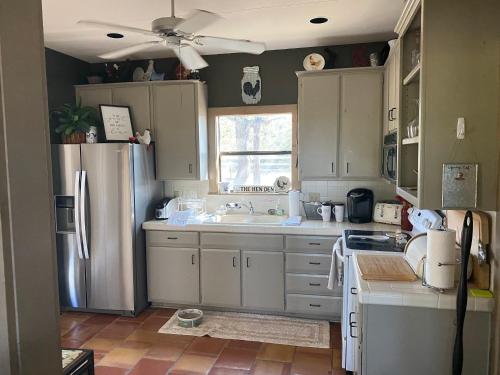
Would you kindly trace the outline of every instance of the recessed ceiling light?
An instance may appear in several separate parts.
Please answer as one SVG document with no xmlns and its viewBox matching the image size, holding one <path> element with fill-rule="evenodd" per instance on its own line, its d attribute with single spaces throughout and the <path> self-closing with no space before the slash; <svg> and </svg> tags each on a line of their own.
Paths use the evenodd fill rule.
<svg viewBox="0 0 500 375">
<path fill-rule="evenodd" d="M 124 37 L 124 35 L 119 33 L 109 33 L 108 32 L 107 37 L 115 39 L 119 39 Z"/>
<path fill-rule="evenodd" d="M 318 17 L 310 19 L 310 23 L 315 24 L 322 24 L 327 22 L 328 20 L 327 18 L 323 17 Z"/>
</svg>

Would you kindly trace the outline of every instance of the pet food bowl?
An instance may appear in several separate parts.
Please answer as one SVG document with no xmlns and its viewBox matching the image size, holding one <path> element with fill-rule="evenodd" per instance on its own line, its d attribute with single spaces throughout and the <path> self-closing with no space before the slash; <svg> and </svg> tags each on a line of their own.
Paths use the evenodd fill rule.
<svg viewBox="0 0 500 375">
<path fill-rule="evenodd" d="M 191 328 L 199 326 L 201 324 L 203 317 L 203 312 L 198 309 L 183 309 L 185 310 L 180 310 L 177 314 L 178 325 L 185 328 Z"/>
</svg>

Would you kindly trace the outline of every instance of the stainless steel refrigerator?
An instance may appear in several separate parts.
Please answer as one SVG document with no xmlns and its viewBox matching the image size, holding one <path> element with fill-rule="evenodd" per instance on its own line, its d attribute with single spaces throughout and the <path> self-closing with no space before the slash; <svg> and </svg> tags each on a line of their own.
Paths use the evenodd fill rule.
<svg viewBox="0 0 500 375">
<path fill-rule="evenodd" d="M 53 145 L 52 154 L 55 203 L 56 232 L 60 301 L 61 308 L 65 310 L 79 310 L 113 312 L 126 315 L 135 315 L 147 306 L 147 293 L 145 239 L 141 224 L 154 217 L 154 204 L 161 196 L 161 183 L 155 180 L 154 150 L 145 146 L 120 143 L 101 143 L 103 144 Z"/>
</svg>

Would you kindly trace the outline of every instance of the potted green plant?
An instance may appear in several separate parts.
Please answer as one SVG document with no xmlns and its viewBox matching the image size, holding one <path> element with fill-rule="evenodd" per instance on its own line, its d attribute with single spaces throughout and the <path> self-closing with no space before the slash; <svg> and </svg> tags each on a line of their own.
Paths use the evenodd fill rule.
<svg viewBox="0 0 500 375">
<path fill-rule="evenodd" d="M 71 144 L 86 143 L 86 134 L 90 132 L 96 134 L 96 129 L 100 124 L 100 120 L 96 109 L 88 106 L 82 106 L 80 99 L 76 104 L 65 104 L 58 109 L 53 111 L 51 114 L 55 124 L 55 132 L 61 135 L 63 144 Z"/>
</svg>

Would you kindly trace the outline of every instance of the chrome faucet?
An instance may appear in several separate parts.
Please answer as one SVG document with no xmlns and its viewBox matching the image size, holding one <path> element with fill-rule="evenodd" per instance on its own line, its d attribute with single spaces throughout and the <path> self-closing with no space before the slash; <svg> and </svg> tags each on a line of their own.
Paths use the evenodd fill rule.
<svg viewBox="0 0 500 375">
<path fill-rule="evenodd" d="M 227 209 L 240 209 L 243 207 L 245 207 L 249 210 L 249 214 L 252 215 L 256 212 L 255 211 L 253 205 L 251 201 L 248 201 L 248 204 L 241 202 L 230 202 L 225 205 Z"/>
</svg>

